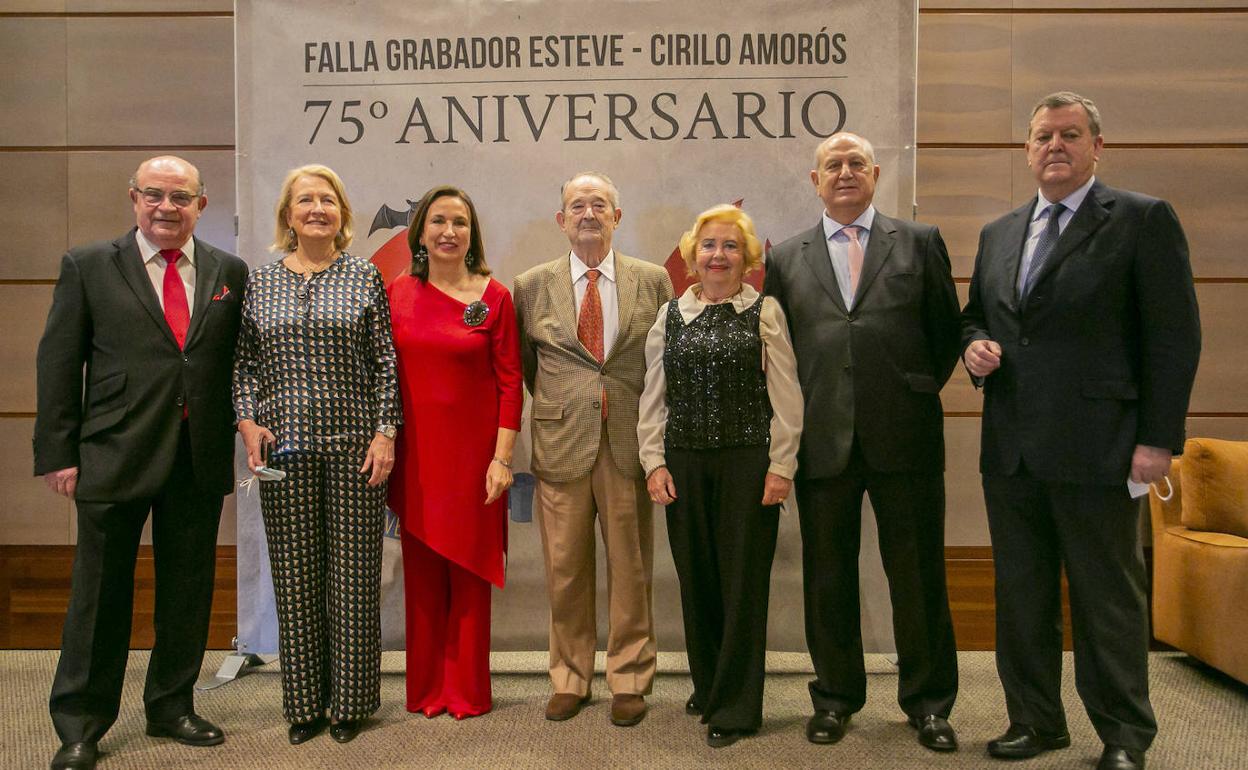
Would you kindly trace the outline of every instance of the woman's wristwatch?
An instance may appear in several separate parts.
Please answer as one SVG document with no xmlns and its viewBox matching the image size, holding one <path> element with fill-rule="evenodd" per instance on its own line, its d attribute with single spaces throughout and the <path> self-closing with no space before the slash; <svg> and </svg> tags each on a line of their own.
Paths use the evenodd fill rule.
<svg viewBox="0 0 1248 770">
<path fill-rule="evenodd" d="M 397 434 L 397 428 L 393 425 L 387 425 L 389 424 L 379 426 L 376 432 L 388 439 L 394 440 Z"/>
</svg>

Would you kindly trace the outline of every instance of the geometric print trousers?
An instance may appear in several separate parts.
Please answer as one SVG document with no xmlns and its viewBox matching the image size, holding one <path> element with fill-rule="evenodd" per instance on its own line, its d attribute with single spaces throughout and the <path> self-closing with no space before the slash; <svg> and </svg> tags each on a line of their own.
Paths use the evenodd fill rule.
<svg viewBox="0 0 1248 770">
<path fill-rule="evenodd" d="M 333 721 L 363 719 L 380 707 L 380 582 L 386 484 L 367 487 L 368 475 L 360 472 L 366 445 L 356 451 L 275 453 L 268 465 L 287 472 L 285 480 L 260 482 L 262 510 L 277 608 L 284 716 L 289 723 L 303 723 L 328 714 Z"/>
</svg>

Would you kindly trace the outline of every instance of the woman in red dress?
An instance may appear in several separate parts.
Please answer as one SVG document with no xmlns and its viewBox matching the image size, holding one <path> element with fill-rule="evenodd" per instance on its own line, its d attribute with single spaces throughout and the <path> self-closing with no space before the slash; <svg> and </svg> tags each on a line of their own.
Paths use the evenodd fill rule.
<svg viewBox="0 0 1248 770">
<path fill-rule="evenodd" d="M 432 718 L 447 710 L 458 720 L 488 712 L 492 706 L 489 670 L 491 588 L 503 586 L 506 544 L 506 491 L 512 483 L 511 458 L 521 418 L 522 380 L 516 320 L 511 297 L 505 285 L 489 277 L 475 206 L 462 190 L 446 186 L 431 189 L 420 201 L 407 236 L 414 256 L 410 272 L 397 278 L 388 289 L 405 423 L 397 436 L 395 466 L 390 480 L 389 503 L 401 521 L 406 603 L 407 710 Z"/>
</svg>

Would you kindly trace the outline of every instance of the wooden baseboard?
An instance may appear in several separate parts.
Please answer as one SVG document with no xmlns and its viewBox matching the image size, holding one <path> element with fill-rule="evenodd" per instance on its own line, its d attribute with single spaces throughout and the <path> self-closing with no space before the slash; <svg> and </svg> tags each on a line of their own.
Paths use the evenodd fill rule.
<svg viewBox="0 0 1248 770">
<path fill-rule="evenodd" d="M 61 629 L 68 600 L 74 546 L 30 546 L 0 545 L 0 649 L 54 649 L 60 646 Z M 946 565 L 952 614 L 959 650 L 990 650 L 994 648 L 994 610 L 992 550 L 985 547 L 946 547 Z M 218 546 L 215 594 L 208 646 L 212 649 L 231 649 L 236 629 L 236 547 Z M 131 648 L 149 649 L 153 641 L 154 567 L 150 545 L 140 549 L 135 578 L 135 600 L 131 639 Z M 1066 647 L 1070 648 L 1069 611 L 1063 584 L 1063 613 Z"/>
<path fill-rule="evenodd" d="M 1 545 L 0 550 L 0 649 L 54 649 L 60 647 L 62 627 L 67 606 L 75 547 L 66 545 Z M 236 630 L 236 550 L 234 546 L 218 546 L 214 596 L 208 645 L 211 649 L 230 649 Z M 151 546 L 141 546 L 136 564 L 134 606 L 130 645 L 133 649 L 150 649 L 155 639 L 152 618 L 155 597 L 154 564 Z"/>
</svg>

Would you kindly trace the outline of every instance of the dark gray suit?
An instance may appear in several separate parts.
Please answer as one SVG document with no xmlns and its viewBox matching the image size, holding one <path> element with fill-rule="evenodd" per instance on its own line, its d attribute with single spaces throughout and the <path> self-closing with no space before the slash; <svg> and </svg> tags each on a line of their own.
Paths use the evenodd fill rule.
<svg viewBox="0 0 1248 770">
<path fill-rule="evenodd" d="M 132 231 L 115 240 L 72 249 L 64 257 L 37 359 L 37 413 L 34 435 L 35 475 L 77 466 L 78 540 L 61 656 L 50 703 L 54 723 L 63 743 L 99 740 L 117 716 L 129 641 L 135 561 L 142 530 L 150 510 L 156 574 L 155 640 L 145 690 L 146 713 L 152 721 L 169 721 L 192 711 L 192 686 L 198 674 L 207 637 L 215 566 L 215 544 L 222 499 L 232 486 L 234 434 L 230 381 L 247 268 L 239 258 L 195 240 L 195 297 L 184 349 L 180 349 L 167 323 Z"/>
<path fill-rule="evenodd" d="M 863 491 L 870 495 L 880 533 L 880 548 L 893 600 L 895 636 L 901 661 L 899 703 L 907 715 L 949 715 L 957 690 L 956 652 L 944 576 L 943 412 L 938 393 L 956 365 L 958 344 L 958 304 L 945 245 L 936 227 L 890 218 L 876 212 L 865 253 L 863 269 L 853 309 L 847 309 L 833 270 L 822 223 L 774 248 L 766 265 L 765 290 L 783 306 L 791 332 L 806 407 L 796 486 L 802 528 L 807 640 L 818 679 L 810 687 L 815 708 L 842 713 L 857 712 L 865 704 L 866 691 L 860 627 L 858 556 Z"/>
<path fill-rule="evenodd" d="M 1010 720 L 1050 734 L 1066 730 L 1060 694 L 1061 658 L 1060 573 L 1063 566 L 1069 580 L 1077 685 L 1094 727 L 1105 744 L 1142 751 L 1152 742 L 1157 727 L 1148 697 L 1146 575 L 1139 535 L 1139 506 L 1128 497 L 1126 485 L 1136 444 L 1182 451 L 1186 411 L 1200 350 L 1199 318 L 1185 237 L 1172 208 L 1162 200 L 1094 183 L 1022 301 L 1015 286 L 1035 199 L 983 228 L 963 320 L 963 344 L 990 338 L 1002 346 L 1001 366 L 984 380 L 981 468 L 996 568 L 997 657 Z"/>
</svg>

